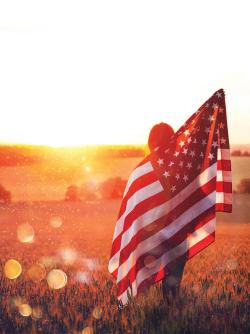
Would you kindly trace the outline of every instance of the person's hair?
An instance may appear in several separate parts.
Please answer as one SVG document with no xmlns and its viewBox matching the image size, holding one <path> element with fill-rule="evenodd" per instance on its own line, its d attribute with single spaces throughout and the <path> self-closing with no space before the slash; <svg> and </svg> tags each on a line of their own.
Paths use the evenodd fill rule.
<svg viewBox="0 0 250 334">
<path fill-rule="evenodd" d="M 171 136 L 174 135 L 174 131 L 172 127 L 169 125 L 165 123 L 161 122 L 161 123 L 154 125 L 150 131 L 148 141 L 148 145 L 151 152 L 157 148 L 158 147 L 164 147 L 168 145 L 169 141 Z"/>
</svg>

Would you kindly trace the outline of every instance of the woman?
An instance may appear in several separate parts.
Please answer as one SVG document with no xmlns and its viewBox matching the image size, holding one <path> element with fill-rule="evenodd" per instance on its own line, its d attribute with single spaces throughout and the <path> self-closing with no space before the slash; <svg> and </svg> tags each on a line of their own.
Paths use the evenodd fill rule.
<svg viewBox="0 0 250 334">
<path fill-rule="evenodd" d="M 171 294 L 173 299 L 175 298 L 179 290 L 180 285 L 186 261 L 182 259 L 177 261 L 172 267 L 168 275 L 163 279 L 162 283 L 162 287 L 163 297 L 164 301 L 169 301 L 171 298 Z M 162 147 L 166 147 L 169 143 L 170 137 L 174 135 L 174 131 L 171 126 L 165 123 L 161 123 L 154 125 L 150 132 L 148 140 L 148 146 L 151 152 L 152 152 Z"/>
</svg>

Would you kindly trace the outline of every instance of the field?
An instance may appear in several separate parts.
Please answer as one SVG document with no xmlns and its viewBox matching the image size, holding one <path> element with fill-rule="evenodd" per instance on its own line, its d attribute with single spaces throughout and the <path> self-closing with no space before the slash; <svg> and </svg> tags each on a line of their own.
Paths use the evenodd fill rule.
<svg viewBox="0 0 250 334">
<path fill-rule="evenodd" d="M 87 203 L 43 202 L 23 202 L 0 206 L 0 233 L 1 237 L 0 252 L 1 269 L 0 274 L 0 333 L 10 334 L 19 333 L 27 334 L 32 333 L 56 334 L 125 333 L 141 334 L 166 333 L 249 333 L 249 259 L 250 225 L 241 223 L 224 223 L 222 214 L 217 224 L 216 241 L 210 246 L 189 261 L 186 265 L 179 298 L 174 301 L 170 299 L 168 305 L 163 304 L 160 282 L 151 287 L 148 292 L 141 295 L 122 310 L 118 309 L 116 299 L 116 285 L 107 268 L 115 222 L 120 200 L 101 200 Z M 61 289 L 56 290 L 49 286 L 45 276 L 54 268 L 61 269 L 67 274 L 67 281 Z M 4 265 L 8 259 L 16 259 L 22 265 L 22 273 L 18 278 L 11 280 L 4 276 Z M 24 242 L 23 236 L 19 233 L 23 223 L 28 223 L 33 227 L 34 235 L 32 242 Z M 30 268 L 38 262 L 44 271 L 34 274 Z"/>
</svg>

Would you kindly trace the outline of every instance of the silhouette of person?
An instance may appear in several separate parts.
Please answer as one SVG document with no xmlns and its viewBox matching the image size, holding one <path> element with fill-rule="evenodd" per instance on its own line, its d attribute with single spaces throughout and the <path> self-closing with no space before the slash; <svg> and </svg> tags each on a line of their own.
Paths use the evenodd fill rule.
<svg viewBox="0 0 250 334">
<path fill-rule="evenodd" d="M 164 301 L 168 301 L 175 298 L 178 294 L 181 281 L 186 261 L 183 257 L 182 259 L 175 261 L 174 265 L 169 270 L 171 271 L 167 275 L 162 281 L 162 289 L 163 297 Z M 159 148 L 169 145 L 170 137 L 175 134 L 173 128 L 169 125 L 165 123 L 160 123 L 155 125 L 154 125 L 150 131 L 148 141 L 148 146 L 151 152 L 155 151 Z"/>
</svg>

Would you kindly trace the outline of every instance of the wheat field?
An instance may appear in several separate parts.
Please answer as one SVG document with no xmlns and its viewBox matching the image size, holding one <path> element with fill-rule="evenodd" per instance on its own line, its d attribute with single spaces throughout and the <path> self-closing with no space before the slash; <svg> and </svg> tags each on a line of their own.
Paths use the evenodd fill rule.
<svg viewBox="0 0 250 334">
<path fill-rule="evenodd" d="M 148 290 L 131 301 L 129 305 L 121 310 L 118 308 L 116 296 L 117 292 L 115 282 L 107 269 L 115 221 L 120 202 L 119 200 L 101 200 L 87 203 L 44 202 L 30 203 L 16 203 L 0 206 L 0 233 L 1 237 L 0 252 L 0 333 L 11 334 L 18 333 L 71 334 L 108 333 L 112 334 L 123 333 L 145 334 L 162 333 L 249 333 L 249 262 L 250 224 L 217 222 L 216 241 L 189 261 L 186 265 L 179 297 L 175 300 L 170 299 L 167 305 L 163 305 L 161 282 L 157 283 Z M 62 270 L 68 278 L 62 288 L 54 289 L 49 285 L 48 275 L 54 269 Z M 23 269 L 21 275 L 15 279 L 7 278 L 4 271 L 6 262 L 11 259 L 17 260 Z M 32 240 L 25 242 L 19 234 L 23 224 L 29 224 L 33 230 Z M 40 265 L 43 270 L 40 274 L 32 272 L 32 267 Z"/>
</svg>

